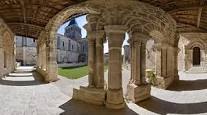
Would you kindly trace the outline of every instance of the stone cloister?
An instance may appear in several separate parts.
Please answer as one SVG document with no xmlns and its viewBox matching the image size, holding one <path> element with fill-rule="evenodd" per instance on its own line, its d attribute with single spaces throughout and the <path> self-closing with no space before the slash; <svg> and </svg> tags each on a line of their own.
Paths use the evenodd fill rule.
<svg viewBox="0 0 207 115">
<path fill-rule="evenodd" d="M 166 89 L 175 81 L 179 80 L 178 71 L 178 66 L 187 72 L 192 66 L 193 48 L 198 47 L 201 51 L 201 64 L 205 66 L 206 58 L 206 46 L 205 41 L 199 40 L 195 37 L 193 41 L 188 32 L 199 32 L 203 32 L 204 28 L 200 26 L 201 22 L 198 22 L 200 25 L 194 26 L 188 21 L 185 22 L 186 18 L 179 17 L 175 14 L 185 10 L 179 9 L 183 6 L 187 7 L 187 3 L 177 2 L 181 7 L 171 6 L 166 3 L 169 8 L 165 8 L 165 4 L 162 6 L 155 2 L 151 2 L 147 0 L 142 0 L 138 1 L 134 0 L 121 0 L 117 1 L 113 0 L 87 0 L 83 2 L 76 2 L 72 3 L 66 7 L 61 6 L 64 0 L 59 1 L 55 0 L 50 0 L 55 3 L 59 3 L 59 8 L 53 8 L 56 9 L 61 9 L 54 13 L 46 8 L 44 13 L 50 12 L 52 16 L 48 20 L 40 19 L 45 21 L 30 20 L 29 13 L 32 13 L 32 10 L 27 12 L 27 2 L 21 2 L 17 0 L 5 0 L 8 2 L 0 2 L 0 4 L 10 5 L 19 4 L 23 9 L 23 22 L 14 22 L 1 13 L 2 18 L 0 22 L 0 75 L 3 76 L 15 70 L 15 44 L 14 35 L 31 36 L 38 40 L 37 45 L 37 63 L 36 70 L 44 79 L 48 83 L 58 81 L 58 68 L 56 60 L 56 38 L 55 36 L 59 27 L 66 21 L 73 17 L 78 16 L 83 14 L 87 14 L 87 18 L 88 24 L 84 26 L 87 31 L 88 45 L 88 67 L 89 65 L 88 87 L 82 86 L 78 89 L 73 89 L 73 98 L 79 100 L 97 105 L 105 105 L 107 108 L 116 109 L 124 108 L 126 106 L 124 98 L 136 103 L 150 98 L 151 85 L 146 82 L 146 45 L 148 40 L 153 39 L 155 42 L 155 73 L 159 88 Z M 126 97 L 124 97 L 122 84 L 122 60 L 121 49 L 125 36 L 125 32 L 129 33 L 129 38 L 128 42 L 130 46 L 131 56 L 131 69 L 130 80 L 127 86 L 127 92 Z M 106 41 L 108 39 L 109 55 L 108 82 L 105 82 L 104 75 L 104 60 L 103 45 Z M 184 49 L 181 50 L 179 43 L 182 35 L 190 39 L 188 44 L 185 44 Z M 178 55 L 183 50 L 185 51 L 184 55 L 182 65 L 178 65 Z M 38 23 L 44 23 L 44 24 L 40 26 Z M 39 16 L 37 12 L 35 16 Z M 201 15 L 199 19 L 201 21 Z"/>
</svg>

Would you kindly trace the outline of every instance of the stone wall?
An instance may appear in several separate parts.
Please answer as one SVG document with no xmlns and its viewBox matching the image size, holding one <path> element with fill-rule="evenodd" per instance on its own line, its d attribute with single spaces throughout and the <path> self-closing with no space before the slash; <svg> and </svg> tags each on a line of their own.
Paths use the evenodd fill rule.
<svg viewBox="0 0 207 115">
<path fill-rule="evenodd" d="M 19 62 L 21 62 L 21 65 L 35 65 L 37 60 L 37 54 L 36 47 L 17 47 L 16 50 L 16 60 Z"/>
<path fill-rule="evenodd" d="M 205 67 L 207 62 L 206 54 L 207 48 L 206 50 L 207 44 L 207 34 L 203 33 L 187 33 L 185 34 L 181 34 L 178 46 L 179 47 L 178 60 L 178 70 L 181 71 L 187 71 L 193 67 L 193 48 L 195 47 L 199 47 L 200 49 L 200 66 Z"/>
<path fill-rule="evenodd" d="M 68 51 L 60 50 L 58 48 L 57 53 L 57 62 L 60 63 L 78 63 L 78 58 L 79 60 L 78 56 L 79 58 L 80 53 L 71 51 Z"/>
<path fill-rule="evenodd" d="M 154 40 L 150 39 L 150 41 L 149 39 L 146 45 L 146 69 L 150 69 L 155 70 L 155 51 Z"/>
<path fill-rule="evenodd" d="M 0 58 L 1 56 L 0 65 L 0 77 L 5 75 L 13 71 L 14 71 L 15 67 L 15 46 L 14 35 L 10 29 L 1 18 L 0 20 Z"/>
</svg>

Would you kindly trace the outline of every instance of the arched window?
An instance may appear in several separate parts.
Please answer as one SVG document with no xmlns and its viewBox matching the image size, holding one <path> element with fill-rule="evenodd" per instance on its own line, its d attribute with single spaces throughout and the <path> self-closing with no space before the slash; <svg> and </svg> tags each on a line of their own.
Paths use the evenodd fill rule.
<svg viewBox="0 0 207 115">
<path fill-rule="evenodd" d="M 200 57 L 201 52 L 200 54 L 200 48 L 198 47 L 194 47 L 193 50 L 193 65 L 196 66 L 200 65 L 200 61 L 201 55 Z"/>
</svg>

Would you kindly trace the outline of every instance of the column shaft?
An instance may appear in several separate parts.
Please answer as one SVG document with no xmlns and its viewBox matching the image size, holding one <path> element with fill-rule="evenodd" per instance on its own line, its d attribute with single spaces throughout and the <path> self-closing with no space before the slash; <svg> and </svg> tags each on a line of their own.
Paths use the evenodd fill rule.
<svg viewBox="0 0 207 115">
<path fill-rule="evenodd" d="M 163 78 L 167 77 L 167 60 L 168 62 L 167 57 L 167 48 L 165 47 L 160 46 L 164 44 L 157 44 L 156 48 L 156 52 L 155 57 L 156 55 L 155 60 L 156 58 L 155 65 L 156 75 L 160 77 L 165 77 Z"/>
<path fill-rule="evenodd" d="M 134 81 L 129 83 L 127 86 L 127 91 L 126 98 L 131 101 L 136 102 L 138 102 L 146 99 L 150 97 L 150 85 L 146 83 L 145 75 L 146 63 L 146 46 L 147 36 L 144 34 L 137 33 L 133 33 L 132 36 L 132 38 L 130 38 L 130 43 L 132 52 L 131 56 L 132 55 L 131 59 L 133 60 L 131 64 L 131 70 L 132 74 L 131 77 L 131 81 Z"/>
<path fill-rule="evenodd" d="M 103 48 L 103 39 L 101 36 L 100 38 L 96 38 L 96 81 L 97 79 L 96 83 L 96 87 L 101 88 L 105 87 L 104 86 L 104 62 L 103 53 L 104 55 Z"/>
<path fill-rule="evenodd" d="M 132 73 L 133 73 L 132 77 L 135 83 L 135 84 L 140 85 L 141 85 L 141 42 L 139 41 L 135 41 L 133 44 L 133 48 L 132 46 L 133 50 L 132 48 L 133 52 L 132 53 L 134 54 L 132 58 L 134 61 L 134 63 L 132 63 L 133 67 L 131 68 L 133 68 Z"/>
<path fill-rule="evenodd" d="M 0 77 L 3 76 L 4 66 L 4 55 L 3 42 L 2 44 L 3 41 L 0 35 L 0 58 L 1 56 L 0 63 Z"/>
<path fill-rule="evenodd" d="M 46 65 L 46 70 L 48 75 L 46 79 L 44 79 L 48 82 L 56 81 L 58 79 L 57 76 L 58 72 L 57 71 L 58 68 L 56 60 L 56 46 L 55 48 L 56 40 L 54 39 L 49 39 L 48 43 L 47 41 L 46 50 L 46 64 L 42 64 L 45 65 Z M 44 66 L 43 67 L 44 69 Z"/>
<path fill-rule="evenodd" d="M 105 29 L 108 36 L 109 48 L 109 66 L 108 81 L 108 85 L 107 96 L 106 105 L 108 108 L 119 109 L 124 107 L 125 106 L 124 102 L 122 86 L 122 59 L 121 50 L 122 46 L 125 36 L 125 32 L 126 28 L 122 26 L 113 25 L 111 26 L 106 26 Z"/>
<path fill-rule="evenodd" d="M 140 59 L 141 63 L 140 65 L 142 66 L 140 66 L 141 70 L 141 84 L 146 84 L 146 42 L 144 42 L 146 41 L 142 42 L 141 47 L 141 55 L 140 53 L 141 57 L 141 61 Z"/>
<path fill-rule="evenodd" d="M 95 85 L 95 80 L 94 80 L 96 73 L 95 75 L 96 69 L 96 65 L 95 64 L 96 60 L 95 53 L 96 55 L 95 46 L 96 46 L 95 43 L 95 39 L 91 38 L 88 38 L 88 60 L 89 74 L 88 79 L 89 83 L 89 87 L 94 87 Z"/>
<path fill-rule="evenodd" d="M 161 76 L 163 77 L 167 77 L 167 49 L 166 48 L 162 48 L 161 51 L 161 71 L 162 69 Z"/>
</svg>

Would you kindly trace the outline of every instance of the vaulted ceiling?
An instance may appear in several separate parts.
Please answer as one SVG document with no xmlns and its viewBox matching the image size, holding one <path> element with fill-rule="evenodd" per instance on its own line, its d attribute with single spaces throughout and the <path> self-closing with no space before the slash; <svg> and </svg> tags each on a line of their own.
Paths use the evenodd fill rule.
<svg viewBox="0 0 207 115">
<path fill-rule="evenodd" d="M 77 4 L 86 0 L 1 0 L 0 3 L 0 17 L 2 17 L 16 35 L 19 35 L 32 37 L 37 38 L 40 32 L 45 26 L 52 17 L 60 11 L 66 7 L 72 5 Z M 138 0 L 161 8 L 167 12 L 172 15 L 172 16 L 176 21 L 178 30 L 183 33 L 190 32 L 206 32 L 207 30 L 207 0 Z"/>
<path fill-rule="evenodd" d="M 189 32 L 206 32 L 207 30 L 207 0 L 138 0 L 161 8 L 170 14 L 175 19 L 177 23 L 177 27 L 179 31 L 184 33 Z"/>
<path fill-rule="evenodd" d="M 32 37 L 36 38 L 39 34 L 40 32 L 45 26 L 51 18 L 61 10 L 68 6 L 76 4 L 80 2 L 82 0 L 1 0 L 0 3 L 0 15 L 9 26 L 15 34 L 20 35 Z"/>
</svg>

